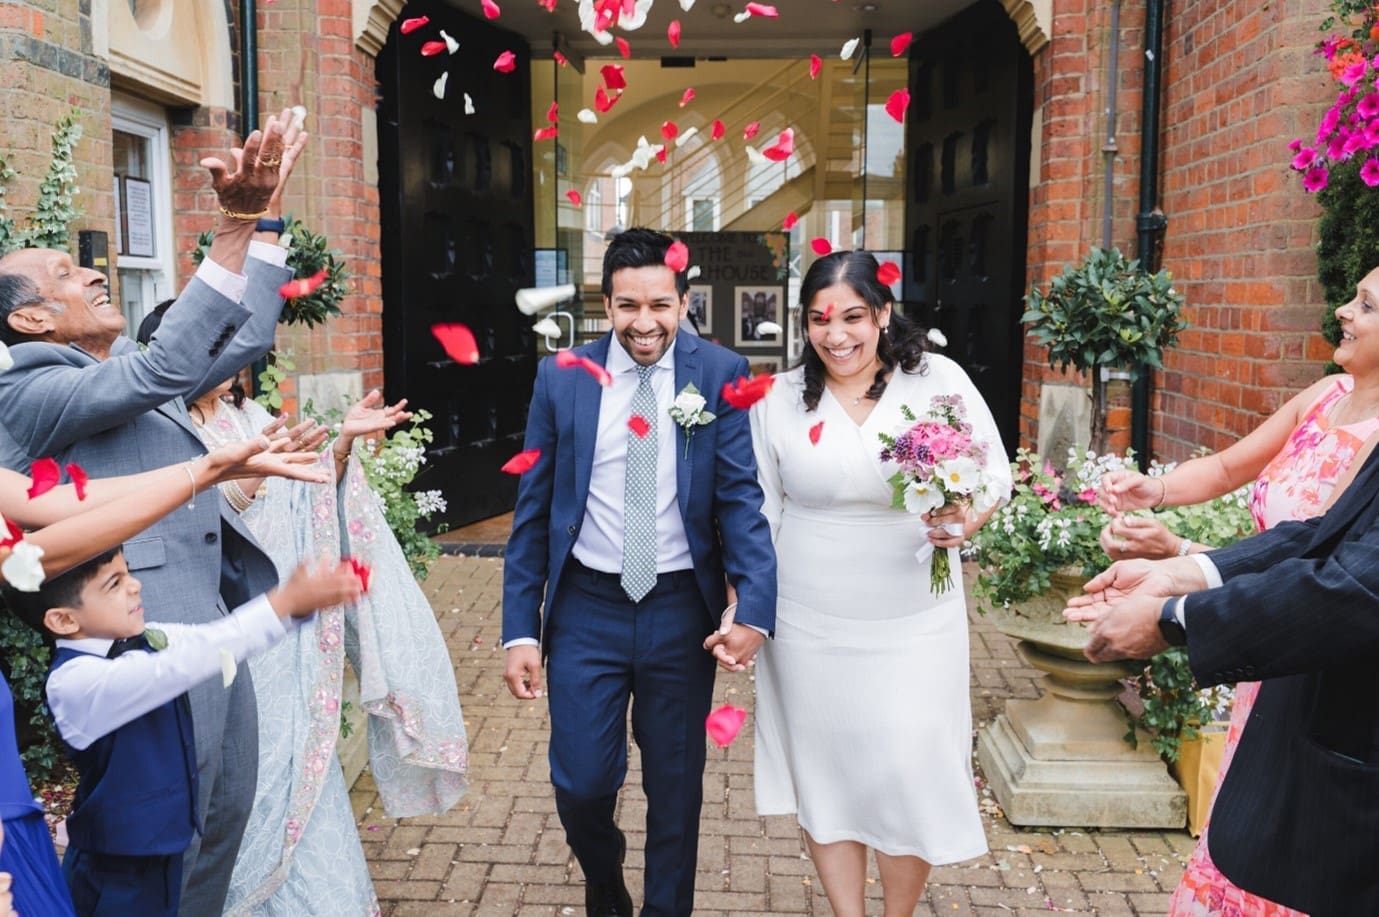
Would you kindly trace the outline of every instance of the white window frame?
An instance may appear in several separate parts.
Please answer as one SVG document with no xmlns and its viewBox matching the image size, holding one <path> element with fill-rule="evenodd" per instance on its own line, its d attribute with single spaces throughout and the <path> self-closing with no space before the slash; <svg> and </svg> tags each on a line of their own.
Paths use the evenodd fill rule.
<svg viewBox="0 0 1379 917">
<path fill-rule="evenodd" d="M 147 101 L 118 93 L 111 93 L 111 128 L 143 138 L 149 142 L 149 179 L 151 183 L 155 246 L 158 253 L 155 257 L 124 256 L 112 250 L 113 270 L 136 270 L 144 272 L 145 294 L 144 300 L 148 305 L 175 295 L 175 229 L 173 220 L 170 133 L 167 113 L 164 108 Z M 137 316 L 132 321 L 141 320 L 143 316 Z"/>
</svg>

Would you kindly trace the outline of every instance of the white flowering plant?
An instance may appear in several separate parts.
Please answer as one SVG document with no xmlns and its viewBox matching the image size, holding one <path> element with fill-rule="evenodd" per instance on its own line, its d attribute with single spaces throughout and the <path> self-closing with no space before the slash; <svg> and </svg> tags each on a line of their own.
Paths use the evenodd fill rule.
<svg viewBox="0 0 1379 917">
<path fill-rule="evenodd" d="M 695 427 L 706 425 L 716 419 L 716 415 L 706 410 L 706 400 L 693 383 L 687 383 L 676 397 L 668 412 L 673 421 L 685 430 L 685 448 L 687 456 L 690 441 Z"/>
<path fill-rule="evenodd" d="M 433 440 L 433 432 L 425 425 L 432 415 L 424 410 L 416 410 L 408 426 L 396 428 L 380 440 L 367 440 L 359 453 L 367 480 L 383 503 L 385 517 L 419 580 L 426 577 L 431 563 L 440 555 L 440 547 L 418 526 L 433 515 L 446 511 L 446 502 L 440 490 L 413 491 L 408 489 L 426 462 L 426 445 Z"/>
</svg>

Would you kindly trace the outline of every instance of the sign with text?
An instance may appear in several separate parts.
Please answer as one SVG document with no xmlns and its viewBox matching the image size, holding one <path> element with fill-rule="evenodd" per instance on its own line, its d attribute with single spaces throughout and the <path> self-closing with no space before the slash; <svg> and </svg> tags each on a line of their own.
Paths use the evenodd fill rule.
<svg viewBox="0 0 1379 917">
<path fill-rule="evenodd" d="M 743 354 L 751 364 L 754 373 L 779 371 L 785 367 L 785 331 L 771 329 L 770 323 L 781 326 L 790 310 L 785 300 L 788 288 L 789 240 L 785 232 L 688 232 L 671 234 L 689 247 L 691 269 L 699 267 L 699 275 L 691 278 L 690 311 L 703 336 Z"/>
</svg>

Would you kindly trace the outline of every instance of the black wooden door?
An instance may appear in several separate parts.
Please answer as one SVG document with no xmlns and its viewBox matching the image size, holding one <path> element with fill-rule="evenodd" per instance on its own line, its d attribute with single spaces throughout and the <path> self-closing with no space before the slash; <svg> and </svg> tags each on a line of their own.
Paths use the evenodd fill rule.
<svg viewBox="0 0 1379 917">
<path fill-rule="evenodd" d="M 429 410 L 434 437 L 421 487 L 442 489 L 449 504 L 445 521 L 454 526 L 504 513 L 513 507 L 517 480 L 498 471 L 506 459 L 521 449 L 537 356 L 529 320 L 514 308 L 515 290 L 533 284 L 533 218 L 529 48 L 523 39 L 435 0 L 416 0 L 405 7 L 378 59 L 383 291 L 384 367 L 388 399 L 407 397 L 411 408 Z M 474 331 L 481 357 L 478 365 L 460 366 L 446 356 L 429 329 L 436 323 L 461 322 Z M 440 39 L 440 29 L 461 42 L 458 53 L 421 57 L 422 42 Z M 403 37 L 397 29 L 404 18 L 428 15 L 430 24 Z M 504 51 L 513 51 L 517 65 L 511 73 L 495 72 L 493 62 Z M 433 92 L 438 77 L 449 71 L 443 100 Z M 465 93 L 472 99 L 474 114 L 466 114 Z"/>
<path fill-rule="evenodd" d="M 980 0 L 946 24 L 924 34 L 912 45 L 908 148 L 909 159 L 906 222 L 910 262 L 904 293 L 907 313 L 924 325 L 939 328 L 949 340 L 946 352 L 965 368 L 991 408 L 1009 452 L 1017 444 L 1022 363 L 1021 299 L 1024 293 L 1033 68 L 1015 28 L 996 0 Z"/>
</svg>

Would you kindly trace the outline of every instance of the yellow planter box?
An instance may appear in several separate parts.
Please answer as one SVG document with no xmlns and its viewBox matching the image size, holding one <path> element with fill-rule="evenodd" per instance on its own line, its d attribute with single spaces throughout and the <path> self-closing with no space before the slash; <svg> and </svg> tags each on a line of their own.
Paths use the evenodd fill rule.
<svg viewBox="0 0 1379 917">
<path fill-rule="evenodd" d="M 1227 740 L 1227 733 L 1222 723 L 1222 728 L 1207 727 L 1199 730 L 1197 739 L 1181 741 L 1179 760 L 1173 769 L 1180 784 L 1187 795 L 1188 823 L 1189 832 L 1195 837 L 1200 835 L 1209 814 Z"/>
</svg>

